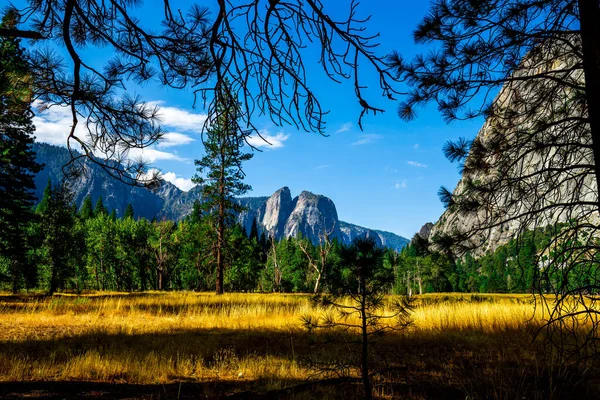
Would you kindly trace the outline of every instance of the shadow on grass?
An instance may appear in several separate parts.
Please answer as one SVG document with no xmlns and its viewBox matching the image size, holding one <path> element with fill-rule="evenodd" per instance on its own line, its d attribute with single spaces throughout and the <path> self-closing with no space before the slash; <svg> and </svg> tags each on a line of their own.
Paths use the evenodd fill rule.
<svg viewBox="0 0 600 400">
<path fill-rule="evenodd" d="M 284 389 L 260 390 L 263 386 L 261 380 L 242 383 L 235 381 L 193 382 L 178 382 L 166 384 L 134 384 L 70 381 L 36 382 L 0 382 L 0 399 L 19 399 L 32 398 L 48 400 L 79 399 L 156 399 L 168 400 L 179 399 L 265 400 L 278 399 L 333 399 L 345 400 L 362 398 L 362 391 L 358 378 L 332 378 L 323 380 L 311 381 L 289 380 Z M 463 392 L 455 388 L 442 385 L 420 389 L 397 383 L 394 387 L 393 395 L 385 398 L 462 400 L 466 397 Z"/>
</svg>

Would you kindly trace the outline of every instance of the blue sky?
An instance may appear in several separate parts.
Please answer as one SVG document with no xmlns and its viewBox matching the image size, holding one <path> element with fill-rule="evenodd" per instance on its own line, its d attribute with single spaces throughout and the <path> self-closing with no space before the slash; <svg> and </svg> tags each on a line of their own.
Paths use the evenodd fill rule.
<svg viewBox="0 0 600 400">
<path fill-rule="evenodd" d="M 258 118 L 255 123 L 270 139 L 272 146 L 264 145 L 245 166 L 246 180 L 253 188 L 248 196 L 267 196 L 283 186 L 289 186 L 294 196 L 305 190 L 329 196 L 335 202 L 340 220 L 368 227 L 390 231 L 410 238 L 425 222 L 435 222 L 444 210 L 436 195 L 441 184 L 453 189 L 459 178 L 456 167 L 445 159 L 441 150 L 445 142 L 462 136 L 474 137 L 482 124 L 480 120 L 445 125 L 434 106 L 420 111 L 417 118 L 410 122 L 401 122 L 396 113 L 397 102 L 377 97 L 377 90 L 370 92 L 373 104 L 386 110 L 383 114 L 365 116 L 363 121 L 364 131 L 359 130 L 357 123 L 360 111 L 351 82 L 337 84 L 327 79 L 317 63 L 307 63 L 309 84 L 330 114 L 326 117 L 328 137 L 299 131 L 290 126 L 276 126 L 267 118 Z M 185 189 L 189 188 L 191 178 L 195 172 L 193 160 L 203 157 L 203 149 L 199 132 L 204 117 L 202 107 L 192 109 L 193 95 L 188 91 L 167 90 L 151 83 L 134 90 L 146 100 L 159 103 L 163 110 L 163 119 L 167 133 L 165 142 L 143 153 L 163 172 L 166 179 Z M 373 0 L 360 3 L 358 10 L 361 16 L 373 15 L 365 27 L 373 33 L 380 32 L 380 55 L 396 50 L 407 58 L 419 52 L 427 52 L 428 48 L 413 44 L 411 33 L 428 8 L 427 1 L 403 2 L 388 0 Z M 36 117 L 37 139 L 63 145 L 70 118 L 59 108 Z M 349 0 L 324 0 L 325 10 L 334 9 L 336 13 L 348 7 Z M 364 69 L 364 77 L 369 89 L 378 89 L 377 78 L 372 70 Z M 159 0 L 147 0 L 147 6 L 139 11 L 141 19 L 152 18 L 152 5 Z M 103 52 L 85 54 L 97 63 L 103 61 Z M 188 7 L 190 1 L 171 1 L 172 7 Z"/>
</svg>

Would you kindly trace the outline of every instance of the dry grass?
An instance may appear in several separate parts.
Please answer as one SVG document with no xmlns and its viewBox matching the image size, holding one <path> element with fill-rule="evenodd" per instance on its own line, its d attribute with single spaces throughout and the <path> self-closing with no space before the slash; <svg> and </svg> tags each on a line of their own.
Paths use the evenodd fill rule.
<svg viewBox="0 0 600 400">
<path fill-rule="evenodd" d="M 241 390 L 267 390 L 280 388 L 304 381 L 315 372 L 307 359 L 316 355 L 328 360 L 353 353 L 348 346 L 326 344 L 328 337 L 312 337 L 301 326 L 301 315 L 321 315 L 322 310 L 313 308 L 306 295 L 250 294 L 157 293 L 150 292 L 141 294 L 116 293 L 78 296 L 58 295 L 52 297 L 0 296 L 0 381 L 77 381 L 118 382 L 132 384 L 166 384 L 174 382 L 227 382 L 229 386 L 212 388 L 214 394 L 224 394 Z M 482 390 L 498 394 L 489 397 L 503 398 L 534 393 L 545 384 L 541 348 L 532 336 L 541 323 L 539 317 L 534 316 L 530 297 L 525 295 L 481 296 L 443 294 L 422 296 L 413 315 L 414 325 L 407 331 L 380 339 L 375 348 L 374 365 L 385 372 L 378 376 L 376 390 L 381 397 L 388 398 L 401 394 L 407 398 L 431 397 L 434 392 L 476 395 Z M 339 391 L 323 396 L 343 396 Z"/>
</svg>

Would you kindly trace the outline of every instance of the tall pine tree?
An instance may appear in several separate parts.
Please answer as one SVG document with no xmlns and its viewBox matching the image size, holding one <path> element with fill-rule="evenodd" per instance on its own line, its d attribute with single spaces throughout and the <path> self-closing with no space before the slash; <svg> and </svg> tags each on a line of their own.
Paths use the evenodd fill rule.
<svg viewBox="0 0 600 400">
<path fill-rule="evenodd" d="M 84 198 L 80 211 L 80 215 L 82 219 L 87 220 L 94 217 L 94 209 L 92 204 L 92 200 L 90 195 L 88 195 Z"/>
<path fill-rule="evenodd" d="M 194 161 L 198 172 L 193 178 L 193 182 L 202 185 L 203 202 L 202 206 L 215 231 L 216 292 L 221 295 L 224 289 L 223 284 L 225 259 L 226 231 L 234 222 L 234 217 L 244 208 L 233 198 L 244 194 L 252 188 L 248 185 L 243 183 L 244 174 L 242 168 L 242 163 L 252 158 L 252 153 L 243 153 L 242 149 L 245 143 L 245 133 L 240 127 L 238 121 L 241 117 L 240 105 L 237 100 L 231 97 L 226 84 L 219 92 L 219 103 L 216 109 L 216 114 L 213 118 L 214 123 L 207 132 L 204 142 L 206 154 L 202 159 Z"/>
<path fill-rule="evenodd" d="M 28 223 L 35 217 L 31 210 L 35 199 L 33 192 L 35 188 L 34 175 L 42 167 L 35 161 L 35 154 L 32 149 L 34 127 L 32 123 L 33 114 L 30 107 L 32 92 L 30 87 L 31 75 L 26 55 L 18 40 L 13 38 L 0 37 L 0 254 L 9 261 L 11 282 L 13 291 L 17 292 L 21 285 L 23 270 L 26 264 L 25 256 L 27 244 L 26 230 Z M 0 28 L 15 29 L 19 18 L 14 11 L 8 11 L 0 24 Z"/>
<path fill-rule="evenodd" d="M 97 201 L 94 210 L 94 215 L 97 216 L 101 214 L 108 214 L 108 212 L 106 208 L 103 203 L 102 196 L 100 196 Z"/>
</svg>

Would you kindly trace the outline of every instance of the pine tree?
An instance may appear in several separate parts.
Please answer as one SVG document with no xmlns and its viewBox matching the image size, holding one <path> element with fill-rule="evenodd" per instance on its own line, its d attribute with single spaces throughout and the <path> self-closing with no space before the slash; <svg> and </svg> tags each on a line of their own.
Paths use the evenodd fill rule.
<svg viewBox="0 0 600 400">
<path fill-rule="evenodd" d="M 48 178 L 47 184 L 45 188 L 43 193 L 42 198 L 36 207 L 35 210 L 38 214 L 43 212 L 48 208 L 51 195 L 52 185 L 50 178 Z"/>
<path fill-rule="evenodd" d="M 97 216 L 101 214 L 108 214 L 108 212 L 103 203 L 102 196 L 100 196 L 97 201 L 94 210 L 94 215 Z"/>
<path fill-rule="evenodd" d="M 257 222 L 256 219 L 253 219 L 253 221 L 250 232 L 249 237 L 250 241 L 254 239 L 258 242 L 259 239 L 258 234 Z"/>
<path fill-rule="evenodd" d="M 80 215 L 82 219 L 87 220 L 94 217 L 94 210 L 91 197 L 92 196 L 88 195 L 84 198 L 80 211 Z"/>
<path fill-rule="evenodd" d="M 73 194 L 65 183 L 54 186 L 50 183 L 45 192 L 44 198 L 42 201 L 43 207 L 39 207 L 41 220 L 41 227 L 44 239 L 43 243 L 47 251 L 48 263 L 50 268 L 49 275 L 49 293 L 51 294 L 60 288 L 65 287 L 68 279 L 74 276 L 74 268 L 72 260 L 73 252 L 73 230 L 75 223 L 75 219 L 71 207 L 73 199 Z"/>
<path fill-rule="evenodd" d="M 135 216 L 133 207 L 131 203 L 129 203 L 126 208 L 124 213 L 123 218 L 125 219 L 129 218 L 134 219 L 134 215 Z"/>
<path fill-rule="evenodd" d="M 42 167 L 36 162 L 35 154 L 32 150 L 34 127 L 32 123 L 33 114 L 30 107 L 32 92 L 30 87 L 31 75 L 26 56 L 17 39 L 0 37 L 0 255 L 10 260 L 10 274 L 14 293 L 20 289 L 27 245 L 26 231 L 28 223 L 35 218 L 31 210 L 35 199 L 33 192 L 35 188 L 34 175 Z M 16 28 L 17 17 L 15 11 L 10 11 L 3 17 L 0 27 L 10 29 Z"/>
<path fill-rule="evenodd" d="M 202 185 L 203 207 L 216 232 L 215 254 L 216 272 L 216 292 L 220 295 L 223 291 L 224 267 L 225 263 L 226 229 L 233 224 L 236 214 L 243 209 L 237 201 L 233 197 L 245 194 L 251 187 L 243 182 L 244 174 L 241 167 L 242 163 L 250 159 L 253 154 L 241 152 L 245 143 L 244 133 L 240 128 L 238 121 L 241 116 L 240 106 L 236 99 L 230 98 L 228 89 L 224 88 L 220 92 L 220 103 L 216 110 L 215 122 L 208 131 L 204 143 L 206 154 L 202 159 L 194 161 L 198 172 L 193 178 L 193 182 Z"/>
</svg>

